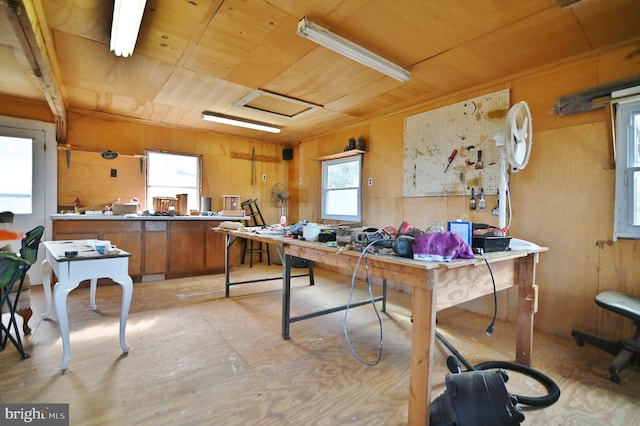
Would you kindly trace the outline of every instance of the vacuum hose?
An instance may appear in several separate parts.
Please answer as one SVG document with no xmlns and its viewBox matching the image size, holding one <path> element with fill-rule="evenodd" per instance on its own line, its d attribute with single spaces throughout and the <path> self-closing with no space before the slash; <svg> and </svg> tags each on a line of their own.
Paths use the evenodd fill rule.
<svg viewBox="0 0 640 426">
<path fill-rule="evenodd" d="M 447 365 L 452 373 L 460 372 L 460 369 L 455 367 L 457 363 L 456 360 L 460 362 L 466 367 L 468 371 L 474 371 L 494 369 L 498 369 L 514 371 L 523 374 L 532 378 L 544 386 L 548 393 L 546 396 L 538 397 L 533 397 L 514 394 L 519 403 L 531 406 L 544 407 L 549 406 L 556 402 L 560 396 L 560 390 L 557 384 L 551 378 L 539 371 L 529 367 L 514 362 L 500 361 L 491 361 L 485 362 L 472 366 L 437 330 L 434 335 L 451 351 L 455 360 L 447 359 Z"/>
</svg>

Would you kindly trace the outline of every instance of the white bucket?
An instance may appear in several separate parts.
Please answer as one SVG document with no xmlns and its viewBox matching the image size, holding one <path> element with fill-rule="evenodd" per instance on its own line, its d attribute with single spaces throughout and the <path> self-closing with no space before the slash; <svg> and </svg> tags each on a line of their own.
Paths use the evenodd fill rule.
<svg viewBox="0 0 640 426">
<path fill-rule="evenodd" d="M 318 240 L 318 236 L 320 232 L 320 229 L 317 223 L 307 223 L 307 224 L 303 226 L 303 238 L 308 241 L 316 241 Z"/>
</svg>

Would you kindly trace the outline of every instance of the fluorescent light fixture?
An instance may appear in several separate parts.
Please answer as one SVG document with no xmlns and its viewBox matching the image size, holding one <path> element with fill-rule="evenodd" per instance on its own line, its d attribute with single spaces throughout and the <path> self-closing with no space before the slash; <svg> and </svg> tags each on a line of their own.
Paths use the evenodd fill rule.
<svg viewBox="0 0 640 426">
<path fill-rule="evenodd" d="M 281 129 L 277 127 L 270 125 L 246 120 L 220 114 L 208 112 L 202 112 L 202 120 L 225 124 L 240 127 L 263 131 L 273 133 L 280 133 Z"/>
<path fill-rule="evenodd" d="M 402 82 L 406 82 L 410 79 L 411 73 L 407 70 L 352 42 L 318 25 L 311 22 L 305 17 L 299 21 L 297 29 L 297 34 L 315 42 L 320 45 L 332 50 L 364 65 Z"/>
<path fill-rule="evenodd" d="M 111 33 L 110 49 L 117 56 L 127 57 L 133 54 L 146 2 L 146 0 L 115 0 Z"/>
</svg>

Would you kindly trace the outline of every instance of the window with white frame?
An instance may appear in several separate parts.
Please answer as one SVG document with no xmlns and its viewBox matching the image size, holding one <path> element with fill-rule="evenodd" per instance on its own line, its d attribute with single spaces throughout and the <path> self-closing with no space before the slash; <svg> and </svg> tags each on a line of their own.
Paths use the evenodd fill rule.
<svg viewBox="0 0 640 426">
<path fill-rule="evenodd" d="M 616 163 L 614 229 L 614 239 L 621 238 L 640 239 L 640 99 L 617 104 L 616 135 Z"/>
<path fill-rule="evenodd" d="M 146 205 L 148 209 L 153 209 L 153 197 L 174 197 L 178 194 L 187 194 L 187 210 L 200 210 L 199 206 L 201 190 L 201 156 L 190 154 L 183 154 L 158 151 L 147 151 L 147 174 Z"/>
<path fill-rule="evenodd" d="M 33 211 L 32 201 L 33 195 L 33 160 L 34 138 L 0 134 L 0 168 L 0 211 L 10 211 L 16 214 L 31 214 Z"/>
<path fill-rule="evenodd" d="M 348 157 L 330 160 L 324 160 L 322 163 L 322 211 L 321 218 L 324 220 L 335 220 L 353 222 L 361 222 L 361 184 L 362 154 Z"/>
</svg>

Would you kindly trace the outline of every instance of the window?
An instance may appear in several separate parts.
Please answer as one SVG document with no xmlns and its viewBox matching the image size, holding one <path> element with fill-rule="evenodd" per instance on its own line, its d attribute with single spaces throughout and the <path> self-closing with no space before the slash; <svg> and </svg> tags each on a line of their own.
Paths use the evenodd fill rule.
<svg viewBox="0 0 640 426">
<path fill-rule="evenodd" d="M 147 208 L 153 208 L 153 197 L 174 197 L 178 194 L 188 194 L 187 201 L 187 210 L 200 210 L 199 205 L 201 190 L 201 157 L 197 155 L 180 154 L 155 151 L 147 151 L 147 185 L 146 202 Z"/>
<path fill-rule="evenodd" d="M 617 104 L 616 154 L 616 180 L 614 224 L 614 238 L 627 238 L 640 239 L 640 100 Z"/>
<path fill-rule="evenodd" d="M 362 155 L 354 156 L 330 160 L 324 160 L 322 163 L 322 219 L 361 222 L 361 177 Z"/>
<path fill-rule="evenodd" d="M 11 211 L 15 214 L 31 214 L 33 210 L 32 204 L 33 174 L 33 150 L 34 144 L 32 138 L 22 137 L 0 136 L 0 187 L 0 211 Z"/>
</svg>

